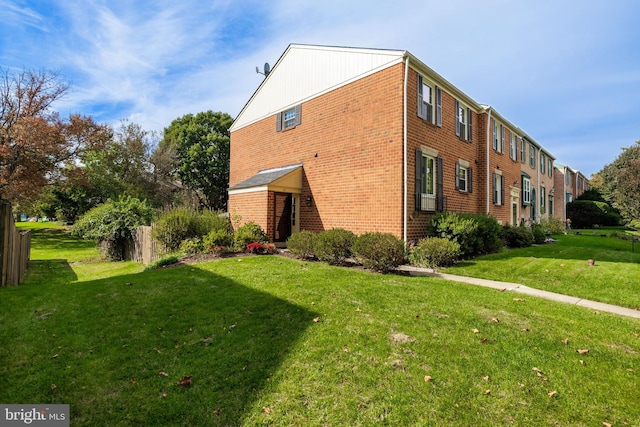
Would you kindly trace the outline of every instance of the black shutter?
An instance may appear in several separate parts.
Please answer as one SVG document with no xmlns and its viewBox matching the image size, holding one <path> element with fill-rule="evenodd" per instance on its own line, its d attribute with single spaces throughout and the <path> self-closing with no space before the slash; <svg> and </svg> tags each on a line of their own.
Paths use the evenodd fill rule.
<svg viewBox="0 0 640 427">
<path fill-rule="evenodd" d="M 418 91 L 417 97 L 418 103 L 417 112 L 417 116 L 424 119 L 426 118 L 424 115 L 423 111 L 424 107 L 423 81 L 423 77 L 418 73 Z"/>
<path fill-rule="evenodd" d="M 456 136 L 460 137 L 460 124 L 459 117 L 459 101 L 457 100 L 455 100 L 455 126 Z"/>
<path fill-rule="evenodd" d="M 276 114 L 276 131 L 279 132 L 282 130 L 282 112 L 280 112 Z"/>
<path fill-rule="evenodd" d="M 473 176 L 472 172 L 472 168 L 468 168 L 467 171 L 467 182 L 468 192 L 471 193 L 472 193 L 472 176 Z"/>
<path fill-rule="evenodd" d="M 501 175 L 500 177 L 501 191 L 501 196 L 500 205 L 504 205 L 505 195 L 505 188 L 504 181 L 505 183 L 504 176 Z"/>
<path fill-rule="evenodd" d="M 439 212 L 443 212 L 444 208 L 443 180 L 443 160 L 441 157 L 437 157 L 436 186 L 436 193 L 437 191 L 436 198 L 437 203 L 436 210 Z"/>
<path fill-rule="evenodd" d="M 472 116 L 471 109 L 467 107 L 468 125 L 467 140 L 470 142 L 472 142 Z"/>
<path fill-rule="evenodd" d="M 416 153 L 415 178 L 415 210 L 418 211 L 422 210 L 422 192 L 421 194 L 422 184 L 421 173 L 423 168 L 422 165 L 423 161 L 423 156 L 421 150 L 417 148 Z"/>
<path fill-rule="evenodd" d="M 459 163 L 456 163 L 455 168 L 455 189 L 457 190 L 461 189 L 459 187 L 459 175 L 460 167 Z"/>
<path fill-rule="evenodd" d="M 442 127 L 442 89 L 436 86 L 436 124 L 438 127 Z"/>
<path fill-rule="evenodd" d="M 296 125 L 300 125 L 301 123 L 301 104 L 297 104 L 295 108 L 296 120 Z"/>
</svg>

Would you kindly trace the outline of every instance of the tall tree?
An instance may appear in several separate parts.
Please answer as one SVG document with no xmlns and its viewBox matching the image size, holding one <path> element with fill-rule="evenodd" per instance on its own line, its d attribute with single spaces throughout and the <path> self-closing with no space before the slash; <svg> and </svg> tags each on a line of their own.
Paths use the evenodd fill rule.
<svg viewBox="0 0 640 427">
<path fill-rule="evenodd" d="M 635 145 L 623 148 L 622 152 L 612 163 L 607 165 L 597 174 L 600 178 L 601 186 L 599 189 L 604 198 L 620 211 L 621 215 L 626 221 L 640 226 L 640 141 L 636 141 Z"/>
<path fill-rule="evenodd" d="M 61 98 L 69 88 L 55 73 L 45 71 L 23 71 L 16 74 L 0 69 L 0 199 L 16 200 L 21 197 L 37 194 L 60 169 L 86 147 L 104 140 L 104 128 L 95 124 L 91 118 L 75 115 L 64 121 L 52 107 L 53 103 Z"/>
<path fill-rule="evenodd" d="M 164 138 L 161 142 L 154 156 L 158 160 L 158 164 L 171 164 L 170 171 L 182 184 L 195 192 L 202 207 L 214 209 L 226 209 L 228 184 L 229 180 L 229 146 L 230 138 L 229 129 L 233 122 L 232 117 L 225 113 L 208 111 L 194 115 L 189 114 L 174 120 L 164 131 Z M 173 162 L 167 159 L 173 157 Z"/>
</svg>

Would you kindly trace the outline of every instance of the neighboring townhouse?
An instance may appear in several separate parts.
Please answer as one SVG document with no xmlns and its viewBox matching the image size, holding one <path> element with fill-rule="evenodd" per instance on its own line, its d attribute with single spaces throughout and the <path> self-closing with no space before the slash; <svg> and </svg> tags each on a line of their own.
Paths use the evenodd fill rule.
<svg viewBox="0 0 640 427">
<path fill-rule="evenodd" d="M 553 215 L 554 207 L 554 195 L 555 191 L 554 182 L 554 162 L 555 158 L 530 137 L 526 136 L 523 140 L 521 148 L 520 158 L 522 165 L 521 175 L 522 201 L 522 209 L 520 220 L 526 224 L 533 222 L 540 222 L 541 219 L 547 219 Z"/>
<path fill-rule="evenodd" d="M 337 227 L 348 229 L 358 234 L 377 231 L 391 233 L 408 242 L 425 237 L 428 220 L 437 212 L 471 212 L 492 214 L 502 223 L 516 224 L 526 215 L 537 220 L 548 211 L 547 198 L 553 186 L 553 156 L 490 106 L 479 104 L 407 51 L 302 45 L 292 44 L 285 51 L 237 117 L 231 129 L 229 212 L 241 217 L 241 222 L 253 221 L 260 224 L 274 242 L 283 242 L 293 233 L 300 230 L 320 231 Z M 535 168 L 525 169 L 529 162 L 529 146 L 534 150 Z M 543 190 L 546 203 L 534 204 Z M 530 189 L 542 189 L 533 195 Z M 526 181 L 528 192 L 522 191 Z"/>
<path fill-rule="evenodd" d="M 557 163 L 555 167 L 555 176 L 554 185 L 556 189 L 555 200 L 556 207 L 553 215 L 565 221 L 567 217 L 566 212 L 566 204 L 571 202 L 591 188 L 589 181 L 581 172 L 562 164 Z"/>
</svg>

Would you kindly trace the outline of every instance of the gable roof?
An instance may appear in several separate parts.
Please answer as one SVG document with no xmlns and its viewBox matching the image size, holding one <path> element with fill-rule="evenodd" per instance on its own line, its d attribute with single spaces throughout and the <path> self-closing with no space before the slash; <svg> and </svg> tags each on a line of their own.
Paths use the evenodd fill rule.
<svg viewBox="0 0 640 427">
<path fill-rule="evenodd" d="M 402 61 L 406 51 L 396 50 L 374 49 L 290 44 L 236 118 L 229 131 L 234 131 L 303 102 L 376 72 L 394 65 Z"/>
<path fill-rule="evenodd" d="M 301 168 L 304 165 L 300 163 L 292 165 L 269 169 L 259 171 L 257 174 L 229 188 L 229 193 L 238 192 L 245 192 L 250 189 L 257 191 L 275 186 L 288 187 L 300 191 L 302 185 L 301 183 L 302 179 Z M 285 178 L 291 175 L 290 180 L 285 180 Z M 295 174 L 292 172 L 300 172 Z"/>
</svg>

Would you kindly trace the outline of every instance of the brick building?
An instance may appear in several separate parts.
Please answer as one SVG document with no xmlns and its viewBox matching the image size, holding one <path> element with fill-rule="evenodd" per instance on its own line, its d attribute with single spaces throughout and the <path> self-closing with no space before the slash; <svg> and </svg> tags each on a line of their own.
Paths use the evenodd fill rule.
<svg viewBox="0 0 640 427">
<path fill-rule="evenodd" d="M 320 231 L 337 227 L 348 229 L 358 234 L 372 231 L 389 232 L 409 242 L 424 237 L 428 220 L 438 211 L 488 213 L 503 223 L 516 224 L 528 217 L 536 221 L 553 210 L 549 196 L 553 194 L 554 157 L 532 138 L 488 105 L 479 104 L 407 51 L 302 45 L 291 44 L 285 51 L 237 117 L 231 129 L 229 212 L 241 216 L 242 222 L 253 221 L 261 225 L 274 242 L 283 242 L 292 233 L 301 230 Z"/>
</svg>

